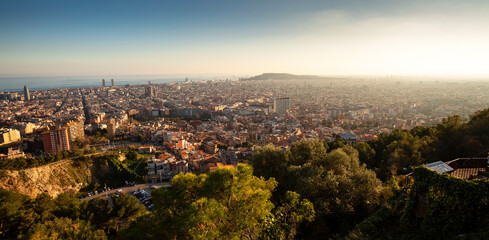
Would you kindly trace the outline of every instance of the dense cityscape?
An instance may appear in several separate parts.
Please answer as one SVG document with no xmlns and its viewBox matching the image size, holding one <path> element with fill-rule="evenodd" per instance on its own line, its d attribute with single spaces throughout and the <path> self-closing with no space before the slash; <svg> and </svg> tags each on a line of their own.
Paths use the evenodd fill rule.
<svg viewBox="0 0 489 240">
<path fill-rule="evenodd" d="M 416 126 L 433 126 L 449 115 L 459 115 L 464 118 L 488 104 L 487 93 L 489 89 L 482 81 L 450 81 L 446 82 L 398 79 L 394 77 L 373 79 L 333 78 L 276 74 L 265 74 L 249 79 L 190 81 L 174 82 L 166 84 L 133 85 L 117 86 L 112 78 L 109 86 L 103 79 L 100 87 L 61 89 L 30 92 L 27 85 L 22 92 L 0 92 L 0 124 L 2 128 L 2 144 L 11 146 L 1 157 L 12 158 L 26 155 L 36 157 L 70 150 L 70 141 L 85 141 L 85 131 L 89 133 L 101 130 L 107 133 L 104 138 L 114 144 L 127 139 L 157 150 L 162 162 L 172 162 L 171 171 L 165 171 L 163 175 L 178 174 L 177 166 L 182 165 L 182 172 L 206 172 L 210 168 L 202 169 L 203 163 L 236 164 L 245 160 L 251 155 L 252 147 L 272 143 L 285 149 L 298 140 L 315 138 L 330 141 L 338 137 L 353 144 L 376 138 L 380 133 L 389 133 L 395 129 L 410 129 Z M 42 149 L 28 147 L 43 145 Z M 26 144 L 30 141 L 43 144 Z M 156 172 L 162 168 L 159 164 Z M 94 144 L 103 142 L 99 139 Z"/>
<path fill-rule="evenodd" d="M 66 1 L 4 0 L 0 2 L 0 239 L 54 240 L 326 240 L 489 239 L 489 73 L 486 62 L 489 50 L 489 1 L 470 0 L 376 1 L 341 0 L 235 0 L 231 1 L 105 0 Z"/>
</svg>

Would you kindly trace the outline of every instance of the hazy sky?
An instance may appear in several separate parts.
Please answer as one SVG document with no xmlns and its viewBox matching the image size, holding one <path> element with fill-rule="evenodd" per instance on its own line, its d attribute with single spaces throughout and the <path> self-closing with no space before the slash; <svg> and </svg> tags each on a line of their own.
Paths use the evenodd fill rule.
<svg viewBox="0 0 489 240">
<path fill-rule="evenodd" d="M 132 0 L 97 1 L 1 0 L 0 5 L 0 76 L 50 76 L 195 74 L 212 75 L 222 74 L 255 75 L 264 72 L 285 72 L 301 74 L 344 75 L 371 75 L 384 74 L 407 75 L 489 75 L 489 0 L 404 1 L 332 0 L 305 1 L 279 0 L 228 0 L 218 1 L 206 0 L 198 1 L 180 0 L 142 1 Z"/>
</svg>

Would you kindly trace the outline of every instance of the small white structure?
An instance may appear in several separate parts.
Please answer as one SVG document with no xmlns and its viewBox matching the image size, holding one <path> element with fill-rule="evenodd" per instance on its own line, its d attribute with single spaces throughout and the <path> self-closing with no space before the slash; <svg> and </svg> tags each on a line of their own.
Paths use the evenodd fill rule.
<svg viewBox="0 0 489 240">
<path fill-rule="evenodd" d="M 435 171 L 439 173 L 448 173 L 454 171 L 454 169 L 445 163 L 441 161 L 436 161 L 438 162 L 435 162 L 424 165 L 427 168 Z"/>
</svg>

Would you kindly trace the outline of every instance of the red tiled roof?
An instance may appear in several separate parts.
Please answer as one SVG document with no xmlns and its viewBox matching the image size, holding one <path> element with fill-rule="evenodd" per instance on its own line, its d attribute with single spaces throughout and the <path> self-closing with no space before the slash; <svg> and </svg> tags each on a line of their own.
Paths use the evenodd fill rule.
<svg viewBox="0 0 489 240">
<path fill-rule="evenodd" d="M 484 172 L 487 170 L 484 168 L 459 168 L 450 173 L 451 176 L 456 177 L 463 179 L 472 179 L 470 178 L 477 176 L 480 172 Z"/>
</svg>

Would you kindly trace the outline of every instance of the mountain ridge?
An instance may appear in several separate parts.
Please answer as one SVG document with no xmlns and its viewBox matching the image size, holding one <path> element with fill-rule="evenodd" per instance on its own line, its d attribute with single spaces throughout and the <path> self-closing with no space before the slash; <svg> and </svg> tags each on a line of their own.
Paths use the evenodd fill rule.
<svg viewBox="0 0 489 240">
<path fill-rule="evenodd" d="M 264 73 L 259 75 L 247 78 L 243 78 L 240 80 L 246 81 L 267 80 L 295 80 L 299 79 L 304 80 L 311 79 L 334 79 L 333 77 L 329 77 L 313 75 L 298 75 L 287 73 Z"/>
</svg>

